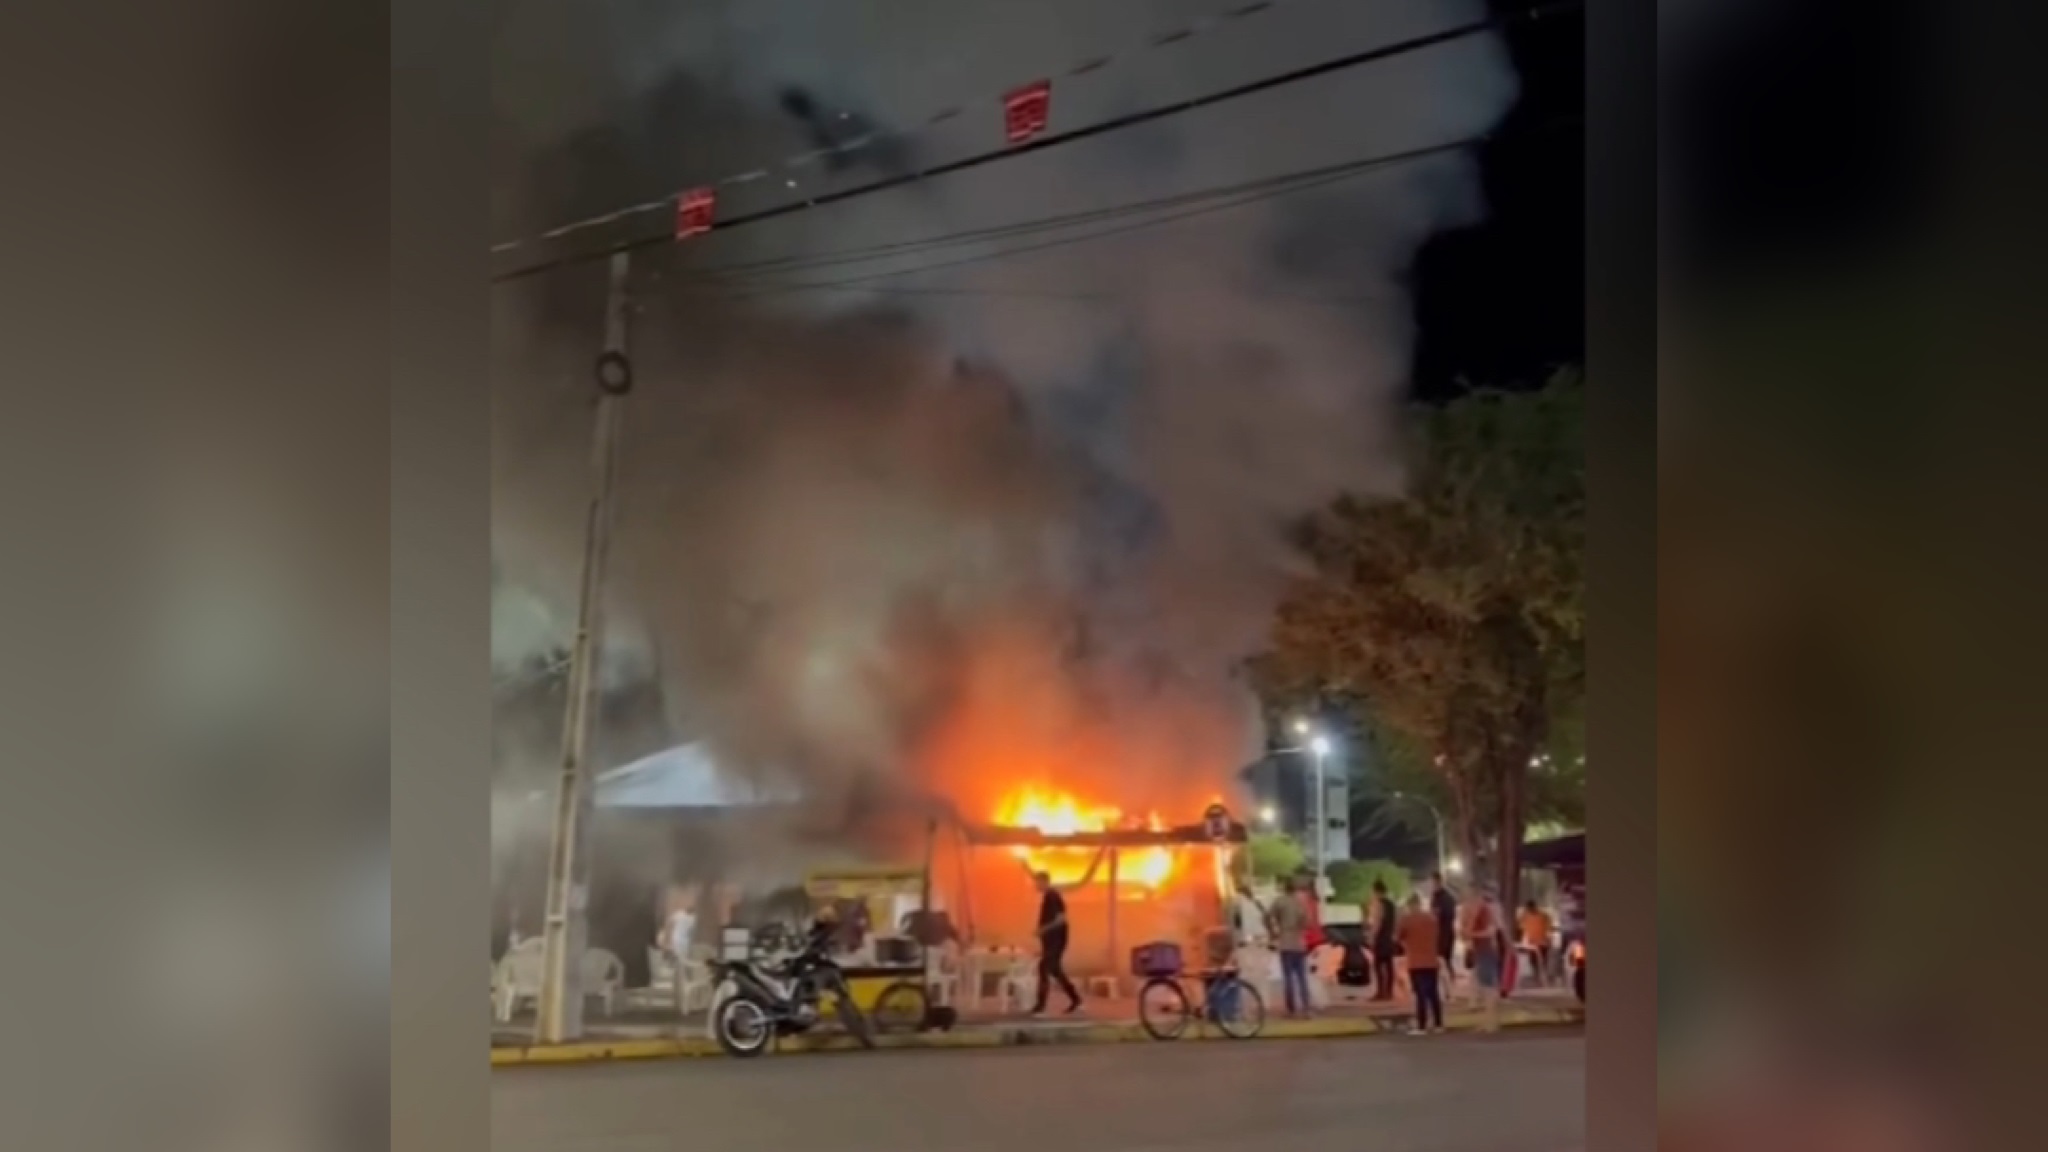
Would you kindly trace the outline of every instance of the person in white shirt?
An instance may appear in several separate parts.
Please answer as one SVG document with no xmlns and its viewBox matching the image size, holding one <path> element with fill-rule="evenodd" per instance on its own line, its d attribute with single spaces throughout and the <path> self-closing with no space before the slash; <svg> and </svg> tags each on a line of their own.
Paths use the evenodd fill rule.
<svg viewBox="0 0 2048 1152">
<path fill-rule="evenodd" d="M 685 967 L 695 930 L 695 915 L 688 907 L 677 907 L 670 912 L 657 945 L 668 955 L 672 968 L 673 992 L 678 1013 L 684 1010 Z"/>
</svg>

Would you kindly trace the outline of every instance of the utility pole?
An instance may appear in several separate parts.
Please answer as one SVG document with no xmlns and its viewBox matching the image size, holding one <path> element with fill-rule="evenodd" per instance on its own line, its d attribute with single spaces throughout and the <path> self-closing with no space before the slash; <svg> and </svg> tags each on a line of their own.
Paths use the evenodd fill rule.
<svg viewBox="0 0 2048 1152">
<path fill-rule="evenodd" d="M 592 774 L 586 759 L 597 667 L 602 655 L 602 596 L 624 399 L 632 388 L 632 369 L 626 353 L 628 254 L 618 252 L 610 261 L 604 349 L 594 364 L 598 389 L 592 462 L 594 486 L 588 511 L 576 630 L 570 658 L 562 753 L 545 908 L 543 978 L 534 1038 L 540 1043 L 560 1043 L 581 1036 L 585 998 L 581 980 L 581 959 L 586 948 L 589 862 L 587 835 L 593 803 Z"/>
</svg>

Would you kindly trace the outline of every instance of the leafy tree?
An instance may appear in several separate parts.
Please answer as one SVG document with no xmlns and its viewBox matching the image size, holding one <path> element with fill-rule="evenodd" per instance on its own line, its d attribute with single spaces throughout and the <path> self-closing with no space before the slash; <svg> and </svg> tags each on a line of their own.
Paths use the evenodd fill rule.
<svg viewBox="0 0 2048 1152">
<path fill-rule="evenodd" d="M 1305 851 L 1293 838 L 1280 833 L 1260 832 L 1249 836 L 1246 846 L 1251 873 L 1257 879 L 1270 880 L 1300 872 L 1305 863 Z"/>
<path fill-rule="evenodd" d="M 1518 393 L 1479 391 L 1416 417 L 1413 480 L 1405 497 L 1383 501 L 1342 500 L 1304 526 L 1300 540 L 1316 571 L 1298 584 L 1277 617 L 1271 652 L 1254 668 L 1270 698 L 1349 704 L 1373 735 L 1389 787 L 1413 792 L 1439 805 L 1466 859 L 1486 862 L 1506 898 L 1513 899 L 1519 882 L 1514 853 L 1533 810 L 1568 807 L 1570 780 L 1544 765 L 1582 771 L 1584 474 L 1582 377 L 1563 372 L 1538 391 Z M 1427 814 L 1402 812 L 1402 820 L 1428 819 Z"/>
<path fill-rule="evenodd" d="M 1374 860 L 1340 860 L 1331 862 L 1328 869 L 1334 903 L 1363 904 L 1370 898 L 1373 882 L 1378 881 L 1385 885 L 1390 897 L 1398 903 L 1406 896 L 1411 886 L 1411 879 L 1406 869 L 1392 861 L 1378 859 Z"/>
</svg>

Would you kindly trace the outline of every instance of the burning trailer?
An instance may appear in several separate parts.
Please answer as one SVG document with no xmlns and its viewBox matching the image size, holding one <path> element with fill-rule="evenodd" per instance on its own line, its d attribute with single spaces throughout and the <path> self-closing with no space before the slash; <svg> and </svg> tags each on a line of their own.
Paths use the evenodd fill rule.
<svg viewBox="0 0 2048 1152">
<path fill-rule="evenodd" d="M 1247 829 L 1215 804 L 1195 823 L 1168 825 L 1160 820 L 1061 819 L 1068 806 L 1017 808 L 1015 822 L 964 825 L 959 831 L 973 861 L 963 869 L 959 905 L 967 918 L 968 941 L 987 947 L 1030 949 L 1034 946 L 1036 897 L 1027 881 L 1030 873 L 1043 872 L 1065 893 L 1074 940 L 1066 956 L 1070 970 L 1079 977 L 1114 977 L 1124 972 L 1130 944 L 1170 942 L 1194 952 L 1217 929 L 1232 923 L 1238 858 Z"/>
</svg>

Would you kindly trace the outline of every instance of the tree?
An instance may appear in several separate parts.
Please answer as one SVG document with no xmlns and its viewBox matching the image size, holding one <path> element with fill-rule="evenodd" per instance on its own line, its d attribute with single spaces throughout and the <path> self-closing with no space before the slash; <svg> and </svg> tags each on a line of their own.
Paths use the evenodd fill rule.
<svg viewBox="0 0 2048 1152">
<path fill-rule="evenodd" d="M 1306 856 L 1300 844 L 1292 838 L 1281 833 L 1262 832 L 1252 834 L 1248 839 L 1246 847 L 1250 870 L 1255 879 L 1270 880 L 1298 873 L 1304 867 Z"/>
<path fill-rule="evenodd" d="M 1406 869 L 1390 860 L 1338 860 L 1328 866 L 1333 902 L 1345 904 L 1363 904 L 1370 898 L 1375 881 L 1385 885 L 1389 896 L 1398 903 L 1405 898 L 1411 886 L 1411 879 Z"/>
<path fill-rule="evenodd" d="M 1530 393 L 1479 391 L 1417 416 L 1411 489 L 1400 499 L 1372 502 L 1344 498 L 1305 525 L 1300 537 L 1315 573 L 1299 582 L 1277 616 L 1271 652 L 1254 668 L 1267 692 L 1293 700 L 1351 700 L 1372 732 L 1391 780 L 1440 804 L 1466 858 L 1486 865 L 1510 901 L 1519 883 L 1516 852 L 1534 804 L 1557 805 L 1553 775 L 1532 787 L 1532 771 L 1563 756 L 1582 769 L 1584 468 L 1582 442 L 1583 380 L 1573 371 Z"/>
</svg>

